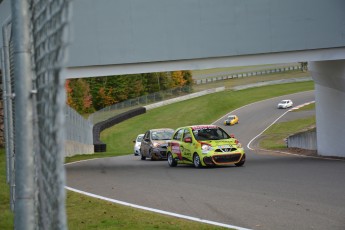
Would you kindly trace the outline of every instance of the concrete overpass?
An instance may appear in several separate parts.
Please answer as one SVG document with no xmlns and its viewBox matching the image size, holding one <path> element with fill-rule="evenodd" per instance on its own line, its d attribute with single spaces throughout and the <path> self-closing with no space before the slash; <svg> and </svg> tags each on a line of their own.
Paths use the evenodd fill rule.
<svg viewBox="0 0 345 230">
<path fill-rule="evenodd" d="M 223 67 L 281 63 L 308 61 L 316 87 L 316 108 L 318 153 L 321 155 L 345 157 L 345 124 L 344 120 L 345 112 L 345 0 L 292 0 L 288 1 L 266 0 L 259 1 L 243 0 L 187 0 L 183 1 L 159 0 L 101 0 L 96 3 L 91 0 L 74 0 L 72 23 L 71 27 L 72 41 L 69 47 L 69 60 L 65 74 L 65 78 L 74 78 L 176 70 L 188 70 Z M 0 21 L 3 26 L 10 17 L 10 0 L 4 0 L 0 6 Z M 0 48 L 4 47 L 1 40 Z"/>
</svg>

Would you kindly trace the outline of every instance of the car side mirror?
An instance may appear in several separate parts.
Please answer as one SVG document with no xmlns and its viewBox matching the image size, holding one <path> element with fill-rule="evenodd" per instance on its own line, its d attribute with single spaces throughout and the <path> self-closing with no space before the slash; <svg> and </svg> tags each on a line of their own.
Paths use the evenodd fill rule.
<svg viewBox="0 0 345 230">
<path fill-rule="evenodd" d="M 186 137 L 185 139 L 184 137 L 184 142 L 187 143 L 192 143 L 192 138 L 190 137 Z"/>
<path fill-rule="evenodd" d="M 133 139 L 133 143 L 136 143 L 135 139 L 134 141 Z"/>
<path fill-rule="evenodd" d="M 231 139 L 232 138 L 235 138 L 235 135 L 234 134 L 230 134 Z"/>
</svg>

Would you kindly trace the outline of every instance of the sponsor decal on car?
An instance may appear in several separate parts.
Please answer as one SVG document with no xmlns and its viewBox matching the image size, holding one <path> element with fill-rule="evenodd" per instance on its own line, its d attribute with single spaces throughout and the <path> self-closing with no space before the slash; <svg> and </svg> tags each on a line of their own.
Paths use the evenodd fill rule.
<svg viewBox="0 0 345 230">
<path fill-rule="evenodd" d="M 208 129 L 214 129 L 217 127 L 214 125 L 201 125 L 199 126 L 193 126 L 192 129 L 193 131 L 197 130 Z"/>
</svg>

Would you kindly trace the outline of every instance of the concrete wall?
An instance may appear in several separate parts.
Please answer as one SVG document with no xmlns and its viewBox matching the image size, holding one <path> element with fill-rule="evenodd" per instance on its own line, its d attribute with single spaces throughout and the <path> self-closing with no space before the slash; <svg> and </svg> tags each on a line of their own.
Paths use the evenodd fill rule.
<svg viewBox="0 0 345 230">
<path fill-rule="evenodd" d="M 310 150 L 317 150 L 317 141 L 316 130 L 312 130 L 304 132 L 303 132 L 292 135 L 287 138 L 287 143 L 289 148 L 293 148 L 293 147 Z"/>
<path fill-rule="evenodd" d="M 326 156 L 338 156 L 345 157 L 345 78 L 345 60 L 339 60 L 337 61 L 333 61 L 313 62 L 309 64 L 309 69 L 315 82 L 315 91 L 316 113 L 317 136 L 318 140 L 317 142 L 318 154 Z"/>
<path fill-rule="evenodd" d="M 65 145 L 65 157 L 69 157 L 81 154 L 93 154 L 94 152 L 94 146 L 92 143 L 91 145 L 85 144 L 79 142 L 68 140 L 66 140 Z"/>
</svg>

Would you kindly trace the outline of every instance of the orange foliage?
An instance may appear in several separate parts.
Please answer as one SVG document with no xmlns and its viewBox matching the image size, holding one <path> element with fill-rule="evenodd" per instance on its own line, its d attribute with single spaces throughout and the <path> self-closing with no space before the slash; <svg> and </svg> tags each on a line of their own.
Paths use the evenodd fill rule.
<svg viewBox="0 0 345 230">
<path fill-rule="evenodd" d="M 73 100 L 72 95 L 73 90 L 70 86 L 70 82 L 71 82 L 68 78 L 65 83 L 65 87 L 67 95 L 67 102 L 66 100 L 67 105 L 71 106 L 72 108 L 73 104 Z"/>
<path fill-rule="evenodd" d="M 181 71 L 174 71 L 173 73 L 172 71 L 171 78 L 173 83 L 173 87 L 175 87 L 184 86 L 186 82 L 185 78 L 184 80 L 183 72 Z"/>
<path fill-rule="evenodd" d="M 108 89 L 108 93 L 103 86 L 99 90 L 99 96 L 102 100 L 103 105 L 104 107 L 109 106 L 116 103 L 117 102 L 113 96 L 112 95 L 112 89 Z"/>
</svg>

